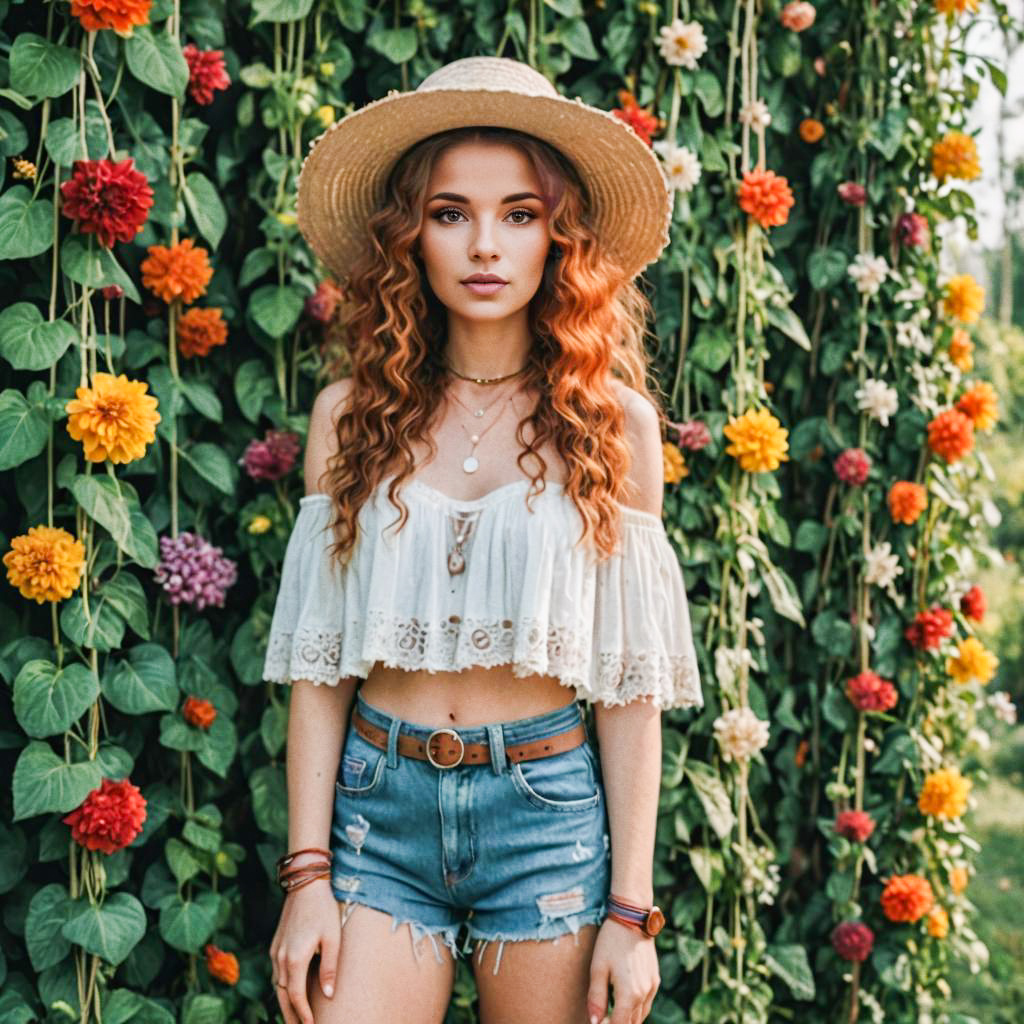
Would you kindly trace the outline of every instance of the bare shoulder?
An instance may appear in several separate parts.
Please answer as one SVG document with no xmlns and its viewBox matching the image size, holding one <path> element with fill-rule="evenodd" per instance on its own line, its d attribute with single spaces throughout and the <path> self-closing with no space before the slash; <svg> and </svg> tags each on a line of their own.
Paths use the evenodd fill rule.
<svg viewBox="0 0 1024 1024">
<path fill-rule="evenodd" d="M 664 484 L 664 461 L 659 413 L 653 404 L 642 394 L 616 378 L 612 378 L 612 386 L 624 410 L 626 437 L 631 453 L 632 463 L 626 479 L 627 486 L 623 504 L 660 516 L 662 515 Z"/>
<path fill-rule="evenodd" d="M 322 479 L 328 467 L 329 459 L 337 452 L 337 421 L 351 395 L 352 383 L 349 378 L 343 378 L 326 385 L 316 396 L 311 412 L 304 462 L 305 491 L 307 495 L 319 491 Z"/>
</svg>

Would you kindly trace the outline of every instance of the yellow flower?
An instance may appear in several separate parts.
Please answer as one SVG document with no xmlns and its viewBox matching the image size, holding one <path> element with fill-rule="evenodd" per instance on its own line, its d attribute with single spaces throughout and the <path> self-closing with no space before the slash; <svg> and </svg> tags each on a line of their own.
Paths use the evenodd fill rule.
<svg viewBox="0 0 1024 1024">
<path fill-rule="evenodd" d="M 979 639 L 972 635 L 960 641 L 958 647 L 958 656 L 947 659 L 947 670 L 959 684 L 967 684 L 974 678 L 983 685 L 989 682 L 993 677 L 999 662 L 998 658 L 984 647 Z"/>
<path fill-rule="evenodd" d="M 974 344 L 966 330 L 961 327 L 956 327 L 953 331 L 949 349 L 949 355 L 952 362 L 963 372 L 970 372 L 973 368 L 973 352 Z"/>
<path fill-rule="evenodd" d="M 959 400 L 956 404 L 956 408 L 967 416 L 973 421 L 975 429 L 989 431 L 993 428 L 998 419 L 998 394 L 991 383 L 987 381 L 981 381 L 969 389 Z"/>
<path fill-rule="evenodd" d="M 35 181 L 37 170 L 36 165 L 31 161 L 21 158 L 13 158 L 14 168 L 12 175 L 13 179 Z"/>
<path fill-rule="evenodd" d="M 966 890 L 968 882 L 968 873 L 966 867 L 960 866 L 956 866 L 950 872 L 949 878 L 951 887 L 954 893 L 958 895 L 963 893 Z"/>
<path fill-rule="evenodd" d="M 335 63 L 328 61 L 326 62 L 322 62 L 319 66 L 319 71 L 322 76 L 326 78 L 332 78 L 335 72 Z"/>
<path fill-rule="evenodd" d="M 116 376 L 99 371 L 95 375 L 93 387 L 76 388 L 76 398 L 68 401 L 64 410 L 69 413 L 67 429 L 72 438 L 83 442 L 85 458 L 96 463 L 108 459 L 114 463 L 125 463 L 144 456 L 146 444 L 155 440 L 155 426 L 162 418 L 156 410 L 158 403 L 156 398 L 145 393 L 148 387 L 147 382 L 130 380 L 123 374 Z"/>
<path fill-rule="evenodd" d="M 726 453 L 738 458 L 741 469 L 752 472 L 762 472 L 777 469 L 781 461 L 788 461 L 788 432 L 767 409 L 749 410 L 740 417 L 732 420 L 723 429 L 725 436 L 734 443 L 726 448 Z"/>
<path fill-rule="evenodd" d="M 918 799 L 918 808 L 922 813 L 946 819 L 961 817 L 967 808 L 967 796 L 972 784 L 971 780 L 963 777 L 956 767 L 949 769 L 941 769 L 927 775 Z"/>
<path fill-rule="evenodd" d="M 314 115 L 323 127 L 326 128 L 334 122 L 335 118 L 335 112 L 333 107 L 329 104 L 324 104 L 317 109 Z"/>
<path fill-rule="evenodd" d="M 935 0 L 935 7 L 938 12 L 949 15 L 955 13 L 961 14 L 968 10 L 972 12 L 977 12 L 979 8 L 979 0 Z"/>
<path fill-rule="evenodd" d="M 54 602 L 70 596 L 78 585 L 85 562 L 85 549 L 83 544 L 64 529 L 41 525 L 29 528 L 27 534 L 12 538 L 11 549 L 3 557 L 9 582 L 18 589 L 23 597 L 42 603 L 46 601 Z"/>
<path fill-rule="evenodd" d="M 664 482 L 669 483 L 676 483 L 689 475 L 689 470 L 685 463 L 685 459 L 680 449 L 674 444 L 670 442 L 663 442 L 663 454 Z"/>
<path fill-rule="evenodd" d="M 966 324 L 977 322 L 984 308 L 985 290 L 970 274 L 961 274 L 950 278 L 947 284 L 947 294 L 944 301 L 945 312 Z"/>
<path fill-rule="evenodd" d="M 936 938 L 945 938 L 949 930 L 949 919 L 947 911 L 942 906 L 936 906 L 929 913 L 926 919 L 926 925 L 929 935 Z"/>
<path fill-rule="evenodd" d="M 289 212 L 278 212 L 275 216 L 279 223 L 286 226 L 294 226 L 297 222 L 297 218 L 295 213 Z"/>
<path fill-rule="evenodd" d="M 258 515 L 253 518 L 248 527 L 248 532 L 256 535 L 265 533 L 272 527 L 272 522 L 270 518 L 264 515 Z"/>
<path fill-rule="evenodd" d="M 932 151 L 932 171 L 937 180 L 942 182 L 951 177 L 969 181 L 978 178 L 982 172 L 975 139 L 964 133 L 955 131 L 950 132 L 934 144 Z"/>
</svg>

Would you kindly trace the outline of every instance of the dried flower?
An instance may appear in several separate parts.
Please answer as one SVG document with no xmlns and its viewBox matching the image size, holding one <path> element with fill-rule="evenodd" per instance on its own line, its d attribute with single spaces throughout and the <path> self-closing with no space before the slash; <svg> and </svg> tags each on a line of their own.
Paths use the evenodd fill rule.
<svg viewBox="0 0 1024 1024">
<path fill-rule="evenodd" d="M 63 528 L 40 525 L 29 528 L 27 533 L 11 539 L 10 549 L 3 557 L 9 583 L 18 589 L 21 596 L 41 604 L 46 601 L 54 602 L 70 597 L 79 584 L 85 564 L 85 549 L 84 544 Z"/>
<path fill-rule="evenodd" d="M 874 934 L 868 926 L 860 921 L 844 921 L 836 925 L 831 934 L 831 942 L 838 955 L 849 961 L 864 961 L 870 954 L 873 946 Z"/>
<path fill-rule="evenodd" d="M 951 819 L 959 817 L 966 811 L 968 793 L 972 785 L 971 780 L 964 778 L 955 767 L 948 769 L 941 769 L 927 775 L 918 798 L 918 808 L 921 813 L 944 819 Z"/>
<path fill-rule="evenodd" d="M 764 408 L 748 411 L 738 418 L 733 418 L 723 429 L 723 433 L 732 443 L 726 449 L 726 453 L 738 459 L 741 469 L 750 472 L 776 471 L 782 461 L 788 461 L 788 430 L 782 427 L 778 419 Z"/>
<path fill-rule="evenodd" d="M 101 462 L 107 459 L 114 463 L 126 463 L 142 457 L 147 444 L 155 440 L 155 426 L 162 418 L 157 411 L 158 399 L 146 393 L 148 386 L 146 382 L 129 380 L 123 373 L 117 376 L 99 371 L 94 376 L 93 387 L 77 387 L 75 397 L 66 403 L 65 410 L 68 414 L 67 431 L 72 438 L 83 443 L 85 459 L 94 462 Z"/>
<path fill-rule="evenodd" d="M 71 16 L 78 18 L 85 31 L 112 29 L 118 36 L 131 37 L 134 27 L 149 24 L 149 15 L 153 0 L 71 0 Z"/>
<path fill-rule="evenodd" d="M 215 707 L 209 700 L 191 696 L 186 699 L 183 708 L 183 716 L 186 722 L 192 726 L 206 730 L 210 728 L 216 717 L 217 713 Z"/>
<path fill-rule="evenodd" d="M 888 495 L 888 505 L 891 516 L 894 522 L 910 525 L 916 522 L 927 505 L 927 491 L 922 485 L 909 481 L 897 481 L 891 485 Z"/>
<path fill-rule="evenodd" d="M 974 446 L 974 425 L 971 419 L 958 409 L 947 409 L 935 416 L 928 424 L 928 442 L 930 449 L 950 464 L 954 463 L 971 451 Z"/>
<path fill-rule="evenodd" d="M 988 432 L 992 429 L 998 420 L 998 395 L 991 383 L 985 381 L 981 381 L 965 392 L 956 404 L 956 408 L 971 419 L 975 429 Z"/>
<path fill-rule="evenodd" d="M 236 985 L 240 975 L 239 964 L 235 954 L 222 950 L 211 943 L 207 943 L 204 948 L 207 968 L 212 978 L 230 985 Z"/>
<path fill-rule="evenodd" d="M 918 612 L 913 622 L 905 630 L 905 637 L 913 648 L 926 650 L 937 649 L 943 640 L 953 633 L 953 617 L 951 611 L 934 604 L 929 609 Z"/>
<path fill-rule="evenodd" d="M 870 670 L 865 670 L 855 676 L 848 678 L 845 689 L 846 696 L 857 710 L 863 712 L 883 712 L 891 710 L 898 701 L 898 693 L 894 685 Z"/>
<path fill-rule="evenodd" d="M 99 787 L 91 791 L 80 806 L 64 817 L 62 821 L 71 826 L 73 840 L 90 850 L 111 854 L 129 845 L 138 835 L 147 816 L 146 801 L 139 789 L 128 780 L 114 781 L 104 777 Z"/>
<path fill-rule="evenodd" d="M 95 233 L 101 245 L 109 249 L 117 241 L 130 242 L 141 231 L 153 202 L 153 191 L 146 176 L 134 168 L 133 158 L 129 157 L 119 163 L 106 159 L 74 161 L 72 176 L 60 186 L 62 199 L 61 212 L 74 221 L 75 229 L 83 233 Z"/>
<path fill-rule="evenodd" d="M 964 133 L 955 131 L 949 133 L 934 144 L 932 151 L 932 171 L 938 182 L 943 182 L 948 178 L 955 178 L 969 181 L 978 178 L 982 172 L 975 139 Z"/>
<path fill-rule="evenodd" d="M 140 263 L 143 285 L 168 304 L 178 297 L 185 303 L 191 303 L 204 294 L 213 274 L 206 249 L 195 244 L 193 239 L 187 238 L 173 246 L 152 245 L 147 248 L 148 256 Z"/>
<path fill-rule="evenodd" d="M 263 439 L 250 441 L 239 461 L 253 480 L 277 480 L 288 474 L 294 467 L 300 448 L 300 436 L 292 431 L 271 429 L 266 432 Z"/>
<path fill-rule="evenodd" d="M 703 29 L 699 22 L 685 22 L 677 18 L 670 25 L 662 26 L 659 30 L 659 51 L 661 56 L 668 64 L 694 70 L 699 59 L 707 51 L 707 40 Z"/>
<path fill-rule="evenodd" d="M 872 464 L 870 457 L 860 448 L 846 448 L 836 459 L 834 463 L 834 470 L 841 481 L 847 484 L 855 486 L 863 485 L 867 480 Z"/>
<path fill-rule="evenodd" d="M 769 170 L 750 170 L 745 172 L 738 189 L 738 202 L 741 209 L 752 217 L 764 228 L 783 225 L 787 222 L 790 210 L 795 201 L 787 180 L 784 176 L 780 176 Z"/>
<path fill-rule="evenodd" d="M 178 318 L 176 325 L 177 342 L 179 350 L 184 357 L 206 356 L 214 346 L 225 344 L 227 339 L 227 326 L 222 317 L 222 310 L 217 307 L 202 308 L 194 307 L 189 309 Z"/>
<path fill-rule="evenodd" d="M 969 273 L 952 276 L 947 283 L 947 291 L 944 301 L 944 309 L 949 315 L 965 324 L 975 323 L 983 312 L 985 303 L 985 290 Z"/>
<path fill-rule="evenodd" d="M 963 685 L 976 681 L 981 685 L 987 684 L 994 676 L 999 663 L 998 657 L 986 649 L 978 637 L 972 635 L 966 637 L 959 642 L 957 655 L 947 660 L 947 670 L 957 683 Z"/>
<path fill-rule="evenodd" d="M 212 103 L 215 90 L 226 90 L 230 84 L 230 79 L 227 73 L 223 58 L 223 50 L 201 50 L 192 43 L 183 46 L 183 53 L 189 69 L 189 78 L 188 93 L 197 104 L 208 105 Z"/>
<path fill-rule="evenodd" d="M 155 571 L 155 578 L 163 587 L 173 605 L 189 604 L 200 610 L 208 606 L 223 607 L 227 589 L 237 580 L 237 564 L 224 556 L 220 547 L 214 546 L 198 535 L 185 530 L 175 538 L 165 536 L 160 538 L 161 560 Z"/>
<path fill-rule="evenodd" d="M 854 393 L 859 409 L 878 421 L 884 426 L 889 426 L 889 417 L 895 414 L 898 409 L 899 403 L 898 393 L 895 388 L 887 385 L 884 381 L 868 377 L 862 388 L 858 388 Z"/>
<path fill-rule="evenodd" d="M 770 730 L 769 723 L 758 718 L 749 706 L 741 706 L 724 712 L 713 723 L 714 732 L 721 748 L 724 761 L 747 760 L 766 746 L 769 739 Z"/>
<path fill-rule="evenodd" d="M 799 0 L 790 0 L 782 9 L 780 13 L 780 22 L 786 28 L 798 33 L 804 31 L 814 23 L 816 15 L 816 10 L 813 4 Z"/>
<path fill-rule="evenodd" d="M 915 922 L 924 916 L 931 908 L 934 902 L 933 890 L 927 879 L 917 874 L 894 875 L 889 878 L 881 897 L 883 912 L 888 919 L 894 922 Z"/>
</svg>

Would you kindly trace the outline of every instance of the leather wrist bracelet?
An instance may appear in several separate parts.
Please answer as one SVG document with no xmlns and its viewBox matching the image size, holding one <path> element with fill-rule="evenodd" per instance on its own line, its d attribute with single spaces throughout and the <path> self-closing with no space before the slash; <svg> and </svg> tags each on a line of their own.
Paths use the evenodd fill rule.
<svg viewBox="0 0 1024 1024">
<path fill-rule="evenodd" d="M 637 929 L 647 936 L 652 938 L 660 933 L 665 923 L 664 916 L 660 908 L 654 905 L 648 908 L 644 908 L 620 899 L 610 894 L 607 900 L 607 916 L 624 925 Z"/>
</svg>

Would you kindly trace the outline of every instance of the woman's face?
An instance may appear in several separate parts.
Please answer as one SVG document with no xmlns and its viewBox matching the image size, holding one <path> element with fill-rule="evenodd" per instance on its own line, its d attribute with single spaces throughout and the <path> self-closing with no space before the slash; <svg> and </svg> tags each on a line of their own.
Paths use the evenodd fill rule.
<svg viewBox="0 0 1024 1024">
<path fill-rule="evenodd" d="M 428 183 L 419 247 L 429 284 L 451 315 L 471 321 L 499 321 L 528 305 L 540 285 L 551 241 L 546 208 L 541 198 L 541 184 L 529 160 L 520 150 L 505 144 L 466 141 L 444 152 L 435 164 Z M 475 290 L 463 281 L 474 274 L 494 274 L 507 282 L 497 287 Z"/>
</svg>

